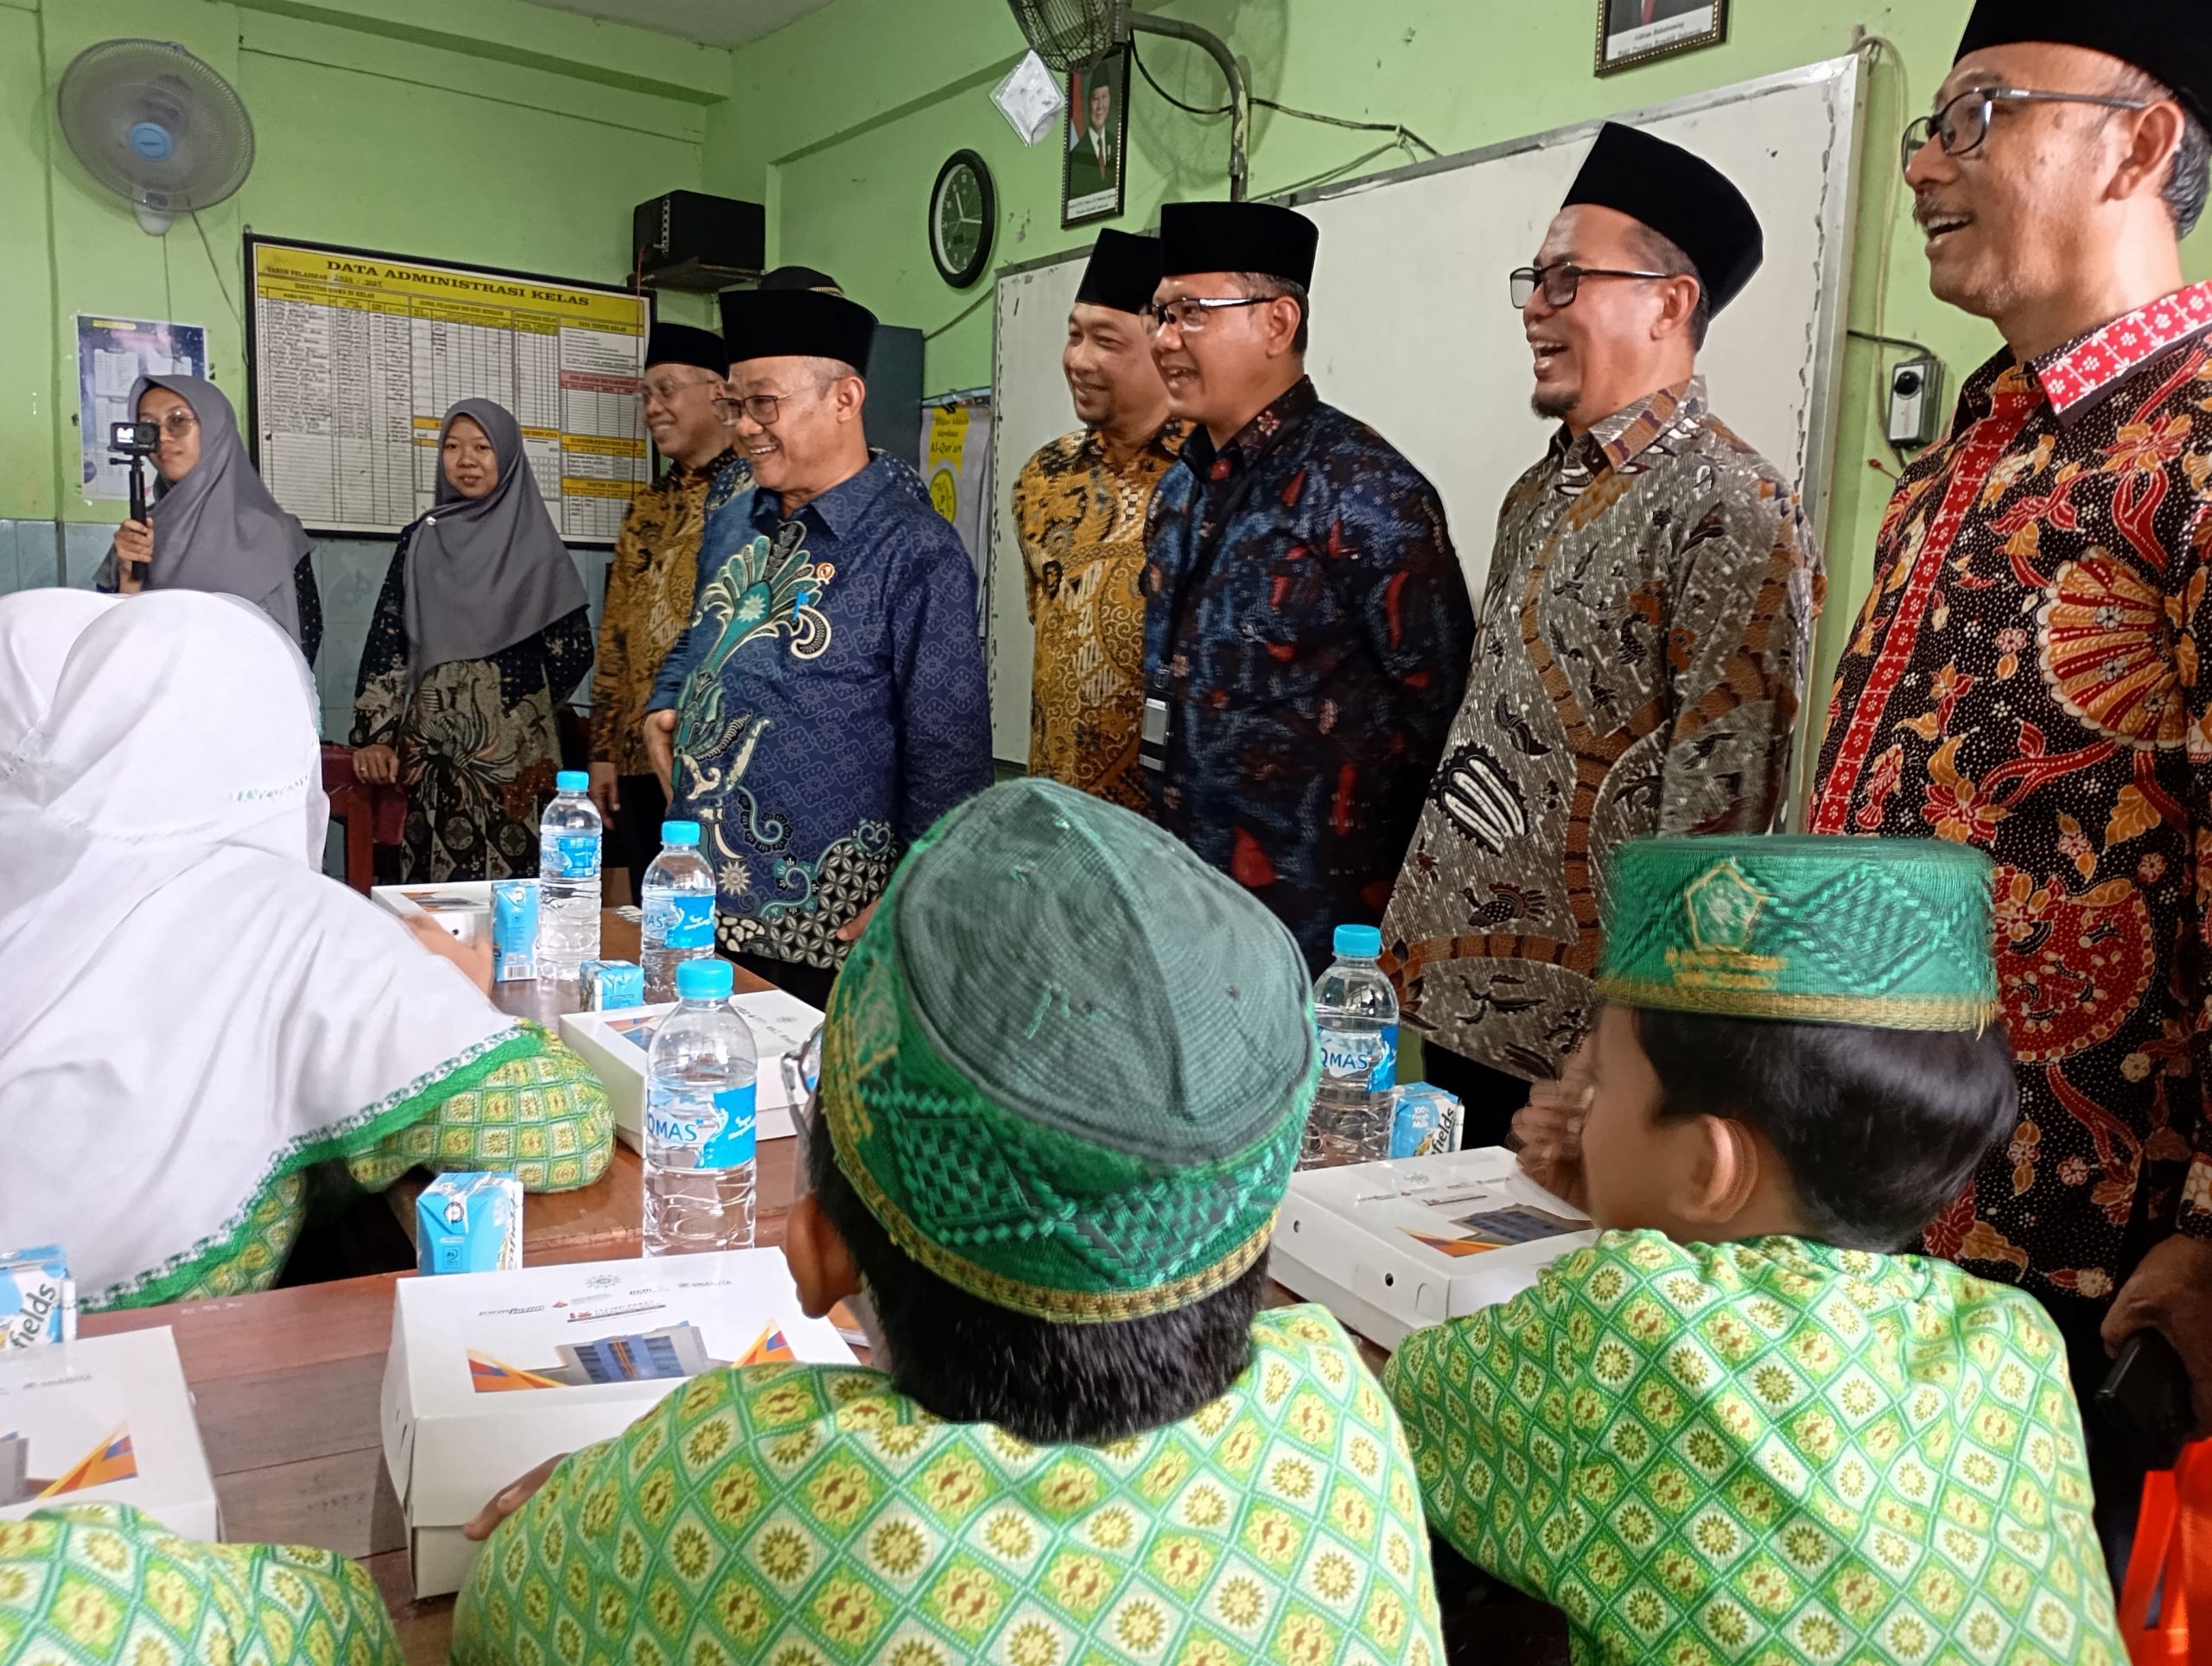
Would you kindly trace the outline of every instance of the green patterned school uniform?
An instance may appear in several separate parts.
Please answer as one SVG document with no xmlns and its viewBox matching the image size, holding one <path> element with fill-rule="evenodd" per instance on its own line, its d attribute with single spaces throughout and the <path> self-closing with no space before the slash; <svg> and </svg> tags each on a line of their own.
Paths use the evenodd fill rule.
<svg viewBox="0 0 2212 1666">
<path fill-rule="evenodd" d="M 308 1212 L 308 1167 L 341 1157 L 354 1181 L 380 1192 L 417 1165 L 439 1172 L 500 1170 L 517 1173 L 527 1192 L 560 1192 L 593 1184 L 603 1175 L 611 1159 L 613 1123 L 603 1086 L 582 1059 L 540 1026 L 524 1023 L 398 1091 L 315 1149 L 282 1153 L 227 1234 L 124 1286 L 96 1294 L 87 1305 L 94 1308 L 128 1307 L 251 1293 L 270 1288 L 282 1269 Z"/>
<path fill-rule="evenodd" d="M 1100 1446 L 1033 1447 L 994 1427 L 938 1421 L 873 1370 L 800 1365 L 715 1370 L 693 1380 L 616 1440 L 575 1454 L 483 1549 L 460 1600 L 453 1657 L 461 1666 L 617 1661 L 702 1666 L 760 1661 L 783 1666 L 956 1666 L 973 1660 L 1018 1666 L 1230 1666 L 1230 1663 L 1442 1663 L 1436 1603 L 1417 1491 L 1395 1415 L 1340 1328 L 1319 1308 L 1264 1313 L 1254 1324 L 1254 1361 L 1229 1392 L 1181 1423 Z"/>
<path fill-rule="evenodd" d="M 2080 1417 L 2057 1333 L 2033 1300 L 1941 1262 L 1845 1251 L 1785 1237 L 1720 1245 L 1678 1245 L 1656 1232 L 1611 1233 L 1559 1262 L 1514 1301 L 1411 1336 L 1389 1364 L 1384 1381 L 1409 1430 L 1430 1523 L 1474 1562 L 1567 1612 L 1578 1663 L 1665 1663 L 1665 1666 L 1818 1663 L 2123 1663 L 2111 1591 L 2092 1520 Z"/>
<path fill-rule="evenodd" d="M 402 1656 L 384 1604 L 367 1574 L 357 1564 L 327 1551 L 295 1548 L 213 1544 L 178 1538 L 136 1510 L 115 1504 L 82 1504 L 37 1512 L 26 1519 L 0 1523 L 0 1659 L 14 1666 L 400 1666 Z"/>
</svg>

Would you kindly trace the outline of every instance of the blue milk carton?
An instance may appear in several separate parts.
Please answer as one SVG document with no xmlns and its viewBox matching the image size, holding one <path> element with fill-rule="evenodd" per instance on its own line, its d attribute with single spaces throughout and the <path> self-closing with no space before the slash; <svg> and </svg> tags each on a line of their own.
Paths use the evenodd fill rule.
<svg viewBox="0 0 2212 1666">
<path fill-rule="evenodd" d="M 54 1244 L 0 1253 L 0 1351 L 73 1340 L 76 1332 L 77 1295 L 63 1249 Z"/>
<path fill-rule="evenodd" d="M 1389 1154 L 1391 1159 L 1439 1156 L 1456 1151 L 1459 1148 L 1464 1116 L 1461 1102 L 1451 1093 L 1426 1083 L 1405 1084 L 1398 1087 Z"/>
<path fill-rule="evenodd" d="M 450 1173 L 434 1180 L 419 1196 L 416 1202 L 418 1270 L 423 1275 L 511 1270 L 522 1267 L 523 1192 L 518 1176 L 506 1173 Z"/>
<path fill-rule="evenodd" d="M 540 908 L 540 884 L 537 879 L 497 881 L 493 887 L 493 975 L 495 982 L 534 981 L 538 977 L 537 940 Z"/>
<path fill-rule="evenodd" d="M 580 970 L 580 989 L 584 1010 L 615 1011 L 645 1005 L 645 981 L 643 970 L 639 963 L 618 960 L 591 960 L 582 963 Z"/>
</svg>

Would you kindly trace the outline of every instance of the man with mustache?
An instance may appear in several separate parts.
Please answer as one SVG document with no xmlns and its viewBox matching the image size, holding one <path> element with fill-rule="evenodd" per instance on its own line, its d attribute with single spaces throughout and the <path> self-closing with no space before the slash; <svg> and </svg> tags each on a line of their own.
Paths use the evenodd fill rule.
<svg viewBox="0 0 2212 1666">
<path fill-rule="evenodd" d="M 1173 414 L 1196 429 L 1154 497 L 1147 534 L 1145 760 L 1160 823 L 1258 897 L 1291 930 L 1316 973 L 1329 962 L 1334 926 L 1378 922 L 1465 678 L 1472 614 L 1439 494 L 1404 456 L 1367 425 L 1323 402 L 1304 368 L 1319 228 L 1294 210 L 1255 202 L 1168 203 L 1162 211 L 1163 277 L 1152 309 L 1153 347 Z"/>
<path fill-rule="evenodd" d="M 2207 201 L 2212 47 L 2199 0 L 1981 0 L 1929 116 L 1907 130 L 1904 155 L 1937 296 L 1997 326 L 2005 347 L 1964 384 L 1950 436 L 1906 472 L 1884 521 L 1870 595 L 1840 670 L 1821 761 L 1813 831 L 1942 838 L 1982 846 L 1996 857 L 2000 990 L 2022 1099 L 2016 1135 L 1926 1236 L 1929 1249 L 2037 1294 L 2065 1333 L 2085 1401 L 2106 1373 L 2107 1352 L 2141 1330 L 2162 1332 L 2191 1376 L 2197 1433 L 2212 1430 L 2212 1125 L 2204 1102 L 2212 1054 L 2204 925 L 2212 863 L 2212 683 L 2201 666 L 2212 609 L 2212 284 L 2184 285 L 2179 245 Z M 2109 1552 L 2134 1510 L 2140 1472 L 2092 1422 L 2091 1468 Z"/>
<path fill-rule="evenodd" d="M 645 729 L 657 767 L 672 775 L 671 814 L 702 823 L 702 849 L 717 872 L 717 944 L 725 955 L 814 1005 L 822 1006 L 859 923 L 880 894 L 900 854 L 947 810 L 990 784 L 988 698 L 976 616 L 974 566 L 952 527 L 932 507 L 909 466 L 868 448 L 863 424 L 874 315 L 839 294 L 761 289 L 721 297 L 723 331 L 731 362 L 723 411 L 755 483 L 716 512 L 703 537 L 691 622 L 670 650 L 651 696 Z"/>
<path fill-rule="evenodd" d="M 1530 1088 L 1559 1077 L 1590 1026 L 1601 935 L 1599 882 L 1612 849 L 1641 834 L 1763 832 L 1781 817 L 1817 597 L 1819 559 L 1795 488 L 1712 412 L 1695 363 L 1711 318 L 1739 296 L 1763 261 L 1762 230 L 1742 193 L 1703 159 L 1638 130 L 1607 124 L 1550 227 L 1534 267 L 1513 273 L 1511 295 L 1535 357 L 1535 413 L 1560 424 L 1546 453 L 1505 499 L 1468 687 L 1384 924 L 1385 944 L 1410 1021 L 1426 1034 L 1429 1078 L 1461 1094 L 1470 1146 L 1498 1142 Z"/>
<path fill-rule="evenodd" d="M 1035 631 L 1029 770 L 1141 812 L 1148 802 L 1137 755 L 1143 684 L 1145 519 L 1155 489 L 1180 452 L 1190 426 L 1173 417 L 1143 321 L 1160 276 L 1160 243 L 1109 228 L 1100 232 L 1070 312 L 1062 366 L 1082 429 L 1046 444 L 1025 464 L 1014 491 L 1013 512 L 1024 561 L 1028 614 Z"/>
</svg>

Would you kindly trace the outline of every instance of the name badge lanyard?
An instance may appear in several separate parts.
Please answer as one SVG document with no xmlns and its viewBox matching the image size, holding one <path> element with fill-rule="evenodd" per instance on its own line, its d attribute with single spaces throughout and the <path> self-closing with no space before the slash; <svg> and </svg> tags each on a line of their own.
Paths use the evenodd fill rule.
<svg viewBox="0 0 2212 1666">
<path fill-rule="evenodd" d="M 1223 500 L 1211 536 L 1203 538 L 1190 568 L 1170 592 L 1164 658 L 1146 700 L 1141 725 L 1140 754 L 1144 767 L 1157 772 L 1165 769 L 1169 729 L 1169 667 L 1179 648 L 1188 609 L 1195 593 L 1211 575 L 1231 522 L 1243 512 L 1255 488 L 1260 467 L 1300 423 L 1285 423 L 1232 481 L 1230 492 Z M 1201 490 L 1213 483 L 1201 479 Z M 1205 512 L 1203 495 L 1196 506 Z"/>
</svg>

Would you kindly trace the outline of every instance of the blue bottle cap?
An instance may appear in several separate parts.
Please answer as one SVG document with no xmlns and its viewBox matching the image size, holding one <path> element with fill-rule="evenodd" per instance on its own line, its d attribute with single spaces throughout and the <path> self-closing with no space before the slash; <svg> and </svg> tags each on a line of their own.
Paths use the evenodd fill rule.
<svg viewBox="0 0 2212 1666">
<path fill-rule="evenodd" d="M 677 969 L 675 984 L 678 999 L 684 1001 L 711 1001 L 729 997 L 734 989 L 734 969 L 730 963 L 717 958 L 703 957 L 682 963 Z"/>
<path fill-rule="evenodd" d="M 586 793 L 590 785 L 588 773 L 580 771 L 561 771 L 556 773 L 556 791 L 564 793 Z"/>
<path fill-rule="evenodd" d="M 1333 939 L 1333 952 L 1339 957 L 1359 958 L 1376 958 L 1381 954 L 1382 938 L 1378 926 L 1343 924 L 1335 929 Z"/>
<path fill-rule="evenodd" d="M 701 838 L 700 824 L 695 821 L 669 821 L 662 823 L 661 835 L 664 845 L 678 847 L 696 847 Z"/>
</svg>

